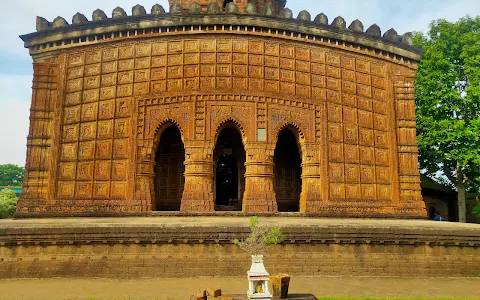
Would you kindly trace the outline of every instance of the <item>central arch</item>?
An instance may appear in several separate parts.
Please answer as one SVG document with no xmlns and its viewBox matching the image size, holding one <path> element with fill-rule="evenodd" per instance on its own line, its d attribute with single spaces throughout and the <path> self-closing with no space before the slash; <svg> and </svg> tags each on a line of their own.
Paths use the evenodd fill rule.
<svg viewBox="0 0 480 300">
<path fill-rule="evenodd" d="M 185 154 L 185 150 L 180 131 L 175 124 L 165 124 L 164 130 L 160 134 L 159 144 L 155 153 L 155 180 L 154 184 L 155 194 L 155 210 L 160 211 L 179 211 L 180 209 L 185 180 L 184 176 L 185 168 L 184 164 Z"/>
<path fill-rule="evenodd" d="M 245 164 L 246 156 L 241 133 L 236 124 L 232 122 L 227 122 L 220 129 L 216 143 L 214 153 L 215 178 L 214 182 L 215 210 L 220 211 L 241 211 L 242 207 L 242 201 L 245 188 Z"/>
<path fill-rule="evenodd" d="M 299 212 L 300 208 L 300 197 L 302 186 L 301 173 L 302 175 L 302 161 L 298 143 L 298 138 L 299 134 L 296 128 L 290 125 L 288 125 L 279 132 L 278 138 L 274 154 L 274 176 L 275 174 L 274 188 L 279 212 Z"/>
</svg>

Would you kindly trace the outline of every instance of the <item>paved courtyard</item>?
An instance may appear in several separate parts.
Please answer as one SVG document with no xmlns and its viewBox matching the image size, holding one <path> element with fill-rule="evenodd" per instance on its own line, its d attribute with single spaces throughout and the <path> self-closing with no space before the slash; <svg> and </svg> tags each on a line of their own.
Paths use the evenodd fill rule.
<svg viewBox="0 0 480 300">
<path fill-rule="evenodd" d="M 0 280 L 0 299 L 10 300 L 31 299 L 39 300 L 96 299 L 100 300 L 107 299 L 188 299 L 196 290 L 207 287 L 221 287 L 224 293 L 239 294 L 246 292 L 247 286 L 246 277 L 231 277 L 229 278 L 160 279 L 117 280 L 103 279 L 73 279 L 7 280 Z M 446 299 L 459 298 L 480 299 L 480 278 L 467 279 L 455 278 L 438 279 L 404 278 L 356 278 L 314 277 L 293 277 L 291 284 L 291 293 L 311 293 L 320 297 L 389 297 L 402 298 L 409 297 L 442 298 Z"/>
</svg>

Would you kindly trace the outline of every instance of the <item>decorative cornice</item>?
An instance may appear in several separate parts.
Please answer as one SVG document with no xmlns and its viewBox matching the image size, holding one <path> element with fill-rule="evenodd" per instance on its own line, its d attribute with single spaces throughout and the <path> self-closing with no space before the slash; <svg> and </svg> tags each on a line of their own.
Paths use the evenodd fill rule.
<svg viewBox="0 0 480 300">
<path fill-rule="evenodd" d="M 362 23 L 358 20 L 353 21 L 347 29 L 345 20 L 341 17 L 337 17 L 329 25 L 327 16 L 320 14 L 315 17 L 313 21 L 310 13 L 306 11 L 301 11 L 297 18 L 293 18 L 292 12 L 287 8 L 283 10 L 280 16 L 275 16 L 268 13 L 270 9 L 265 9 L 261 12 L 246 9 L 244 13 L 239 13 L 238 7 L 231 3 L 222 11 L 215 5 L 209 5 L 207 11 L 203 11 L 196 3 L 192 3 L 188 11 L 183 10 L 175 4 L 170 7 L 170 12 L 166 13 L 162 6 L 158 5 L 153 6 L 149 15 L 142 6 L 137 5 L 132 8 L 132 15 L 128 16 L 122 8 L 118 7 L 113 10 L 112 18 L 108 18 L 102 10 L 93 11 L 91 22 L 81 13 L 74 14 L 71 26 L 64 18 L 58 17 L 52 22 L 37 16 L 37 32 L 20 36 L 32 55 L 66 48 L 82 46 L 115 39 L 168 34 L 185 32 L 194 33 L 213 32 L 264 32 L 276 35 L 297 37 L 308 40 L 325 40 L 335 44 L 347 44 L 386 53 L 416 61 L 420 59 L 422 52 L 413 46 L 412 33 L 399 34 L 393 29 L 389 29 L 382 37 L 380 29 L 375 23 L 365 31 Z"/>
</svg>

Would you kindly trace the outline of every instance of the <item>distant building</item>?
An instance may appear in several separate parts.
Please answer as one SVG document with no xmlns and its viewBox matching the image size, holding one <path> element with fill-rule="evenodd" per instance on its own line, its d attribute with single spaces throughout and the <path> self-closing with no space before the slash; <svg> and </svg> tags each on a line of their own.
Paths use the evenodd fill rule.
<svg viewBox="0 0 480 300">
<path fill-rule="evenodd" d="M 421 178 L 422 195 L 425 202 L 429 220 L 434 218 L 436 211 L 447 221 L 458 222 L 457 193 L 449 188 L 423 175 Z"/>
<path fill-rule="evenodd" d="M 425 176 L 421 176 L 421 181 L 422 194 L 425 204 L 429 219 L 433 219 L 437 211 L 447 221 L 454 222 L 458 222 L 458 207 L 457 192 L 448 187 L 437 182 Z M 467 222 L 472 223 L 480 223 L 480 219 L 472 214 L 473 208 L 476 206 L 479 195 L 469 194 L 466 201 L 467 211 Z"/>
</svg>

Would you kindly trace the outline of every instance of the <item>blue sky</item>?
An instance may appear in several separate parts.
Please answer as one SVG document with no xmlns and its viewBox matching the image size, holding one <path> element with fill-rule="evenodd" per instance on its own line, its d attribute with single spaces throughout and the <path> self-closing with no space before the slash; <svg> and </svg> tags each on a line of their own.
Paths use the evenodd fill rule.
<svg viewBox="0 0 480 300">
<path fill-rule="evenodd" d="M 105 0 L 101 1 L 87 0 L 72 1 L 56 0 L 18 0 L 5 2 L 0 11 L 0 35 L 2 39 L 0 47 L 0 164 L 11 163 L 25 165 L 26 142 L 31 95 L 32 68 L 31 59 L 18 36 L 35 31 L 35 21 L 37 15 L 53 20 L 56 16 L 61 16 L 70 21 L 72 16 L 77 12 L 81 12 L 90 19 L 93 11 L 98 8 L 102 9 L 109 15 L 116 6 L 123 7 L 128 14 L 137 2 L 122 0 Z M 385 31 L 393 27 L 401 34 L 410 31 L 428 31 L 428 25 L 433 19 L 444 18 L 454 21 L 468 14 L 473 16 L 480 15 L 480 4 L 478 0 L 405 0 L 399 1 L 381 0 L 289 0 L 286 5 L 294 11 L 295 16 L 301 10 L 306 9 L 314 16 L 321 12 L 325 13 L 331 20 L 340 15 L 344 17 L 348 24 L 357 18 L 367 27 L 376 22 Z M 157 1 L 146 0 L 140 3 L 149 11 L 153 4 L 158 3 L 167 8 L 167 0 Z"/>
</svg>

